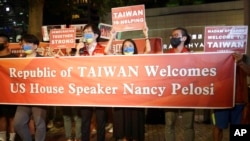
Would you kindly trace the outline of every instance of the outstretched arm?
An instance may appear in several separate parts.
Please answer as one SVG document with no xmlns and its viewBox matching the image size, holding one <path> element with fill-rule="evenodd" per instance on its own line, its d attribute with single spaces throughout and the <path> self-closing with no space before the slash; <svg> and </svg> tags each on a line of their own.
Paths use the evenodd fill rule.
<svg viewBox="0 0 250 141">
<path fill-rule="evenodd" d="M 104 50 L 104 54 L 107 55 L 108 55 L 112 54 L 111 49 L 113 40 L 115 39 L 116 33 L 113 29 L 110 31 L 110 38 Z"/>
<path fill-rule="evenodd" d="M 151 52 L 151 46 L 150 41 L 148 37 L 148 28 L 146 25 L 145 28 L 144 27 L 143 32 L 145 37 L 145 41 L 146 43 L 144 53 L 146 54 Z"/>
</svg>

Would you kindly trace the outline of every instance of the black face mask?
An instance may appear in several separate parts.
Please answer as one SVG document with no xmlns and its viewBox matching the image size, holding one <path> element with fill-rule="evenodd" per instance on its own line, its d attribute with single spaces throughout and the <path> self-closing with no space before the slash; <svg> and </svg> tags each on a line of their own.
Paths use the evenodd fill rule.
<svg viewBox="0 0 250 141">
<path fill-rule="evenodd" d="M 181 37 L 177 38 L 171 38 L 170 40 L 170 44 L 171 44 L 173 48 L 177 48 L 181 43 L 181 39 L 180 41 Z"/>
<path fill-rule="evenodd" d="M 0 43 L 0 51 L 1 51 L 5 49 L 4 43 Z"/>
</svg>

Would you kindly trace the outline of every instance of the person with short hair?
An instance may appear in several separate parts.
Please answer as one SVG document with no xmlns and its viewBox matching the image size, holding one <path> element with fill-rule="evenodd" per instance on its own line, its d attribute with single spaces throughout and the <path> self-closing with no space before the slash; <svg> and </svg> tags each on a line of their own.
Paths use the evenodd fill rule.
<svg viewBox="0 0 250 141">
<path fill-rule="evenodd" d="M 176 136 L 175 129 L 176 125 L 175 124 L 179 113 L 181 113 L 182 117 L 182 124 L 184 132 L 184 141 L 193 141 L 195 140 L 194 123 L 194 109 L 190 109 L 186 108 L 187 109 L 165 109 L 165 140 L 168 141 L 174 141 L 176 140 Z M 191 38 L 187 30 L 188 29 L 186 29 L 182 27 L 178 27 L 174 29 L 173 28 L 170 38 L 170 43 L 172 47 L 172 48 L 167 51 L 167 53 L 189 53 L 190 51 L 187 47 L 191 40 Z"/>
<path fill-rule="evenodd" d="M 94 111 L 95 111 L 95 116 L 97 128 L 97 141 L 104 141 L 105 139 L 105 129 L 107 112 L 107 108 L 103 107 L 80 107 L 81 116 L 82 122 L 82 140 L 85 141 L 89 141 L 90 139 L 90 128 L 92 116 Z M 100 44 L 98 43 L 100 36 L 100 31 L 98 27 L 96 25 L 92 24 L 88 24 L 84 26 L 83 31 L 83 42 L 81 42 L 77 45 L 75 55 L 78 56 L 89 56 L 104 55 L 104 47 Z"/>
<path fill-rule="evenodd" d="M 23 141 L 32 141 L 32 136 L 30 132 L 29 126 L 29 122 L 31 118 L 34 120 L 35 124 L 35 141 L 44 141 L 46 137 L 46 108 L 43 106 L 35 106 L 21 105 L 17 107 L 17 108 L 14 119 L 14 127 L 16 132 L 20 137 Z M 39 44 L 39 39 L 35 36 L 32 34 L 27 34 L 22 36 L 21 41 L 21 45 L 26 55 L 26 57 L 43 57 L 37 53 L 36 50 L 38 48 Z"/>
</svg>

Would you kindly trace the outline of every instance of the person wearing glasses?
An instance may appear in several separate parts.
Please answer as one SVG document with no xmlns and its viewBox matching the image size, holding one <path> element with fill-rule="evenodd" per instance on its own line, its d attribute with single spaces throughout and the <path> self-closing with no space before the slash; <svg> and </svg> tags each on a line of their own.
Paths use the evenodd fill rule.
<svg viewBox="0 0 250 141">
<path fill-rule="evenodd" d="M 194 126 L 194 109 L 166 109 L 165 112 L 165 140 L 168 141 L 174 141 L 176 140 L 176 136 L 175 130 L 176 124 L 175 126 L 176 121 L 179 116 L 180 113 L 182 117 L 182 124 L 184 131 L 184 141 L 194 141 L 195 137 Z M 191 38 L 188 32 L 185 28 L 179 27 L 174 29 L 173 28 L 170 38 L 170 43 L 172 47 L 172 48 L 167 51 L 167 53 L 189 53 L 190 51 L 187 47 L 191 40 Z"/>
</svg>

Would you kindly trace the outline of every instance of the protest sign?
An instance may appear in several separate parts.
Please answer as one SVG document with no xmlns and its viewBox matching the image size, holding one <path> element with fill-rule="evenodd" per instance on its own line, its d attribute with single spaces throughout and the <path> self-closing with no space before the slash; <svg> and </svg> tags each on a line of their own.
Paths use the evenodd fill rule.
<svg viewBox="0 0 250 141">
<path fill-rule="evenodd" d="M 205 52 L 224 52 L 237 51 L 242 53 L 246 53 L 247 46 L 248 26 L 207 26 L 209 27 L 205 27 L 204 49 Z"/>
<path fill-rule="evenodd" d="M 74 28 L 65 28 L 63 29 L 52 29 L 50 32 L 50 48 L 71 48 L 75 47 L 76 31 L 76 29 Z"/>
<path fill-rule="evenodd" d="M 112 8 L 112 23 L 113 29 L 117 32 L 124 31 L 141 30 L 145 27 L 145 21 L 146 23 L 145 16 L 145 10 L 144 5 L 136 5 L 134 6 L 130 6 L 122 7 Z"/>
<path fill-rule="evenodd" d="M 80 41 L 81 38 L 83 38 L 83 29 L 86 24 L 73 24 L 68 27 L 73 28 L 77 29 L 76 30 L 76 39 L 78 39 Z"/>
<path fill-rule="evenodd" d="M 42 31 L 43 41 L 46 42 L 50 41 L 50 37 L 49 39 L 50 35 L 50 30 L 53 29 L 59 29 L 66 28 L 66 25 L 45 25 L 41 27 Z"/>
</svg>

